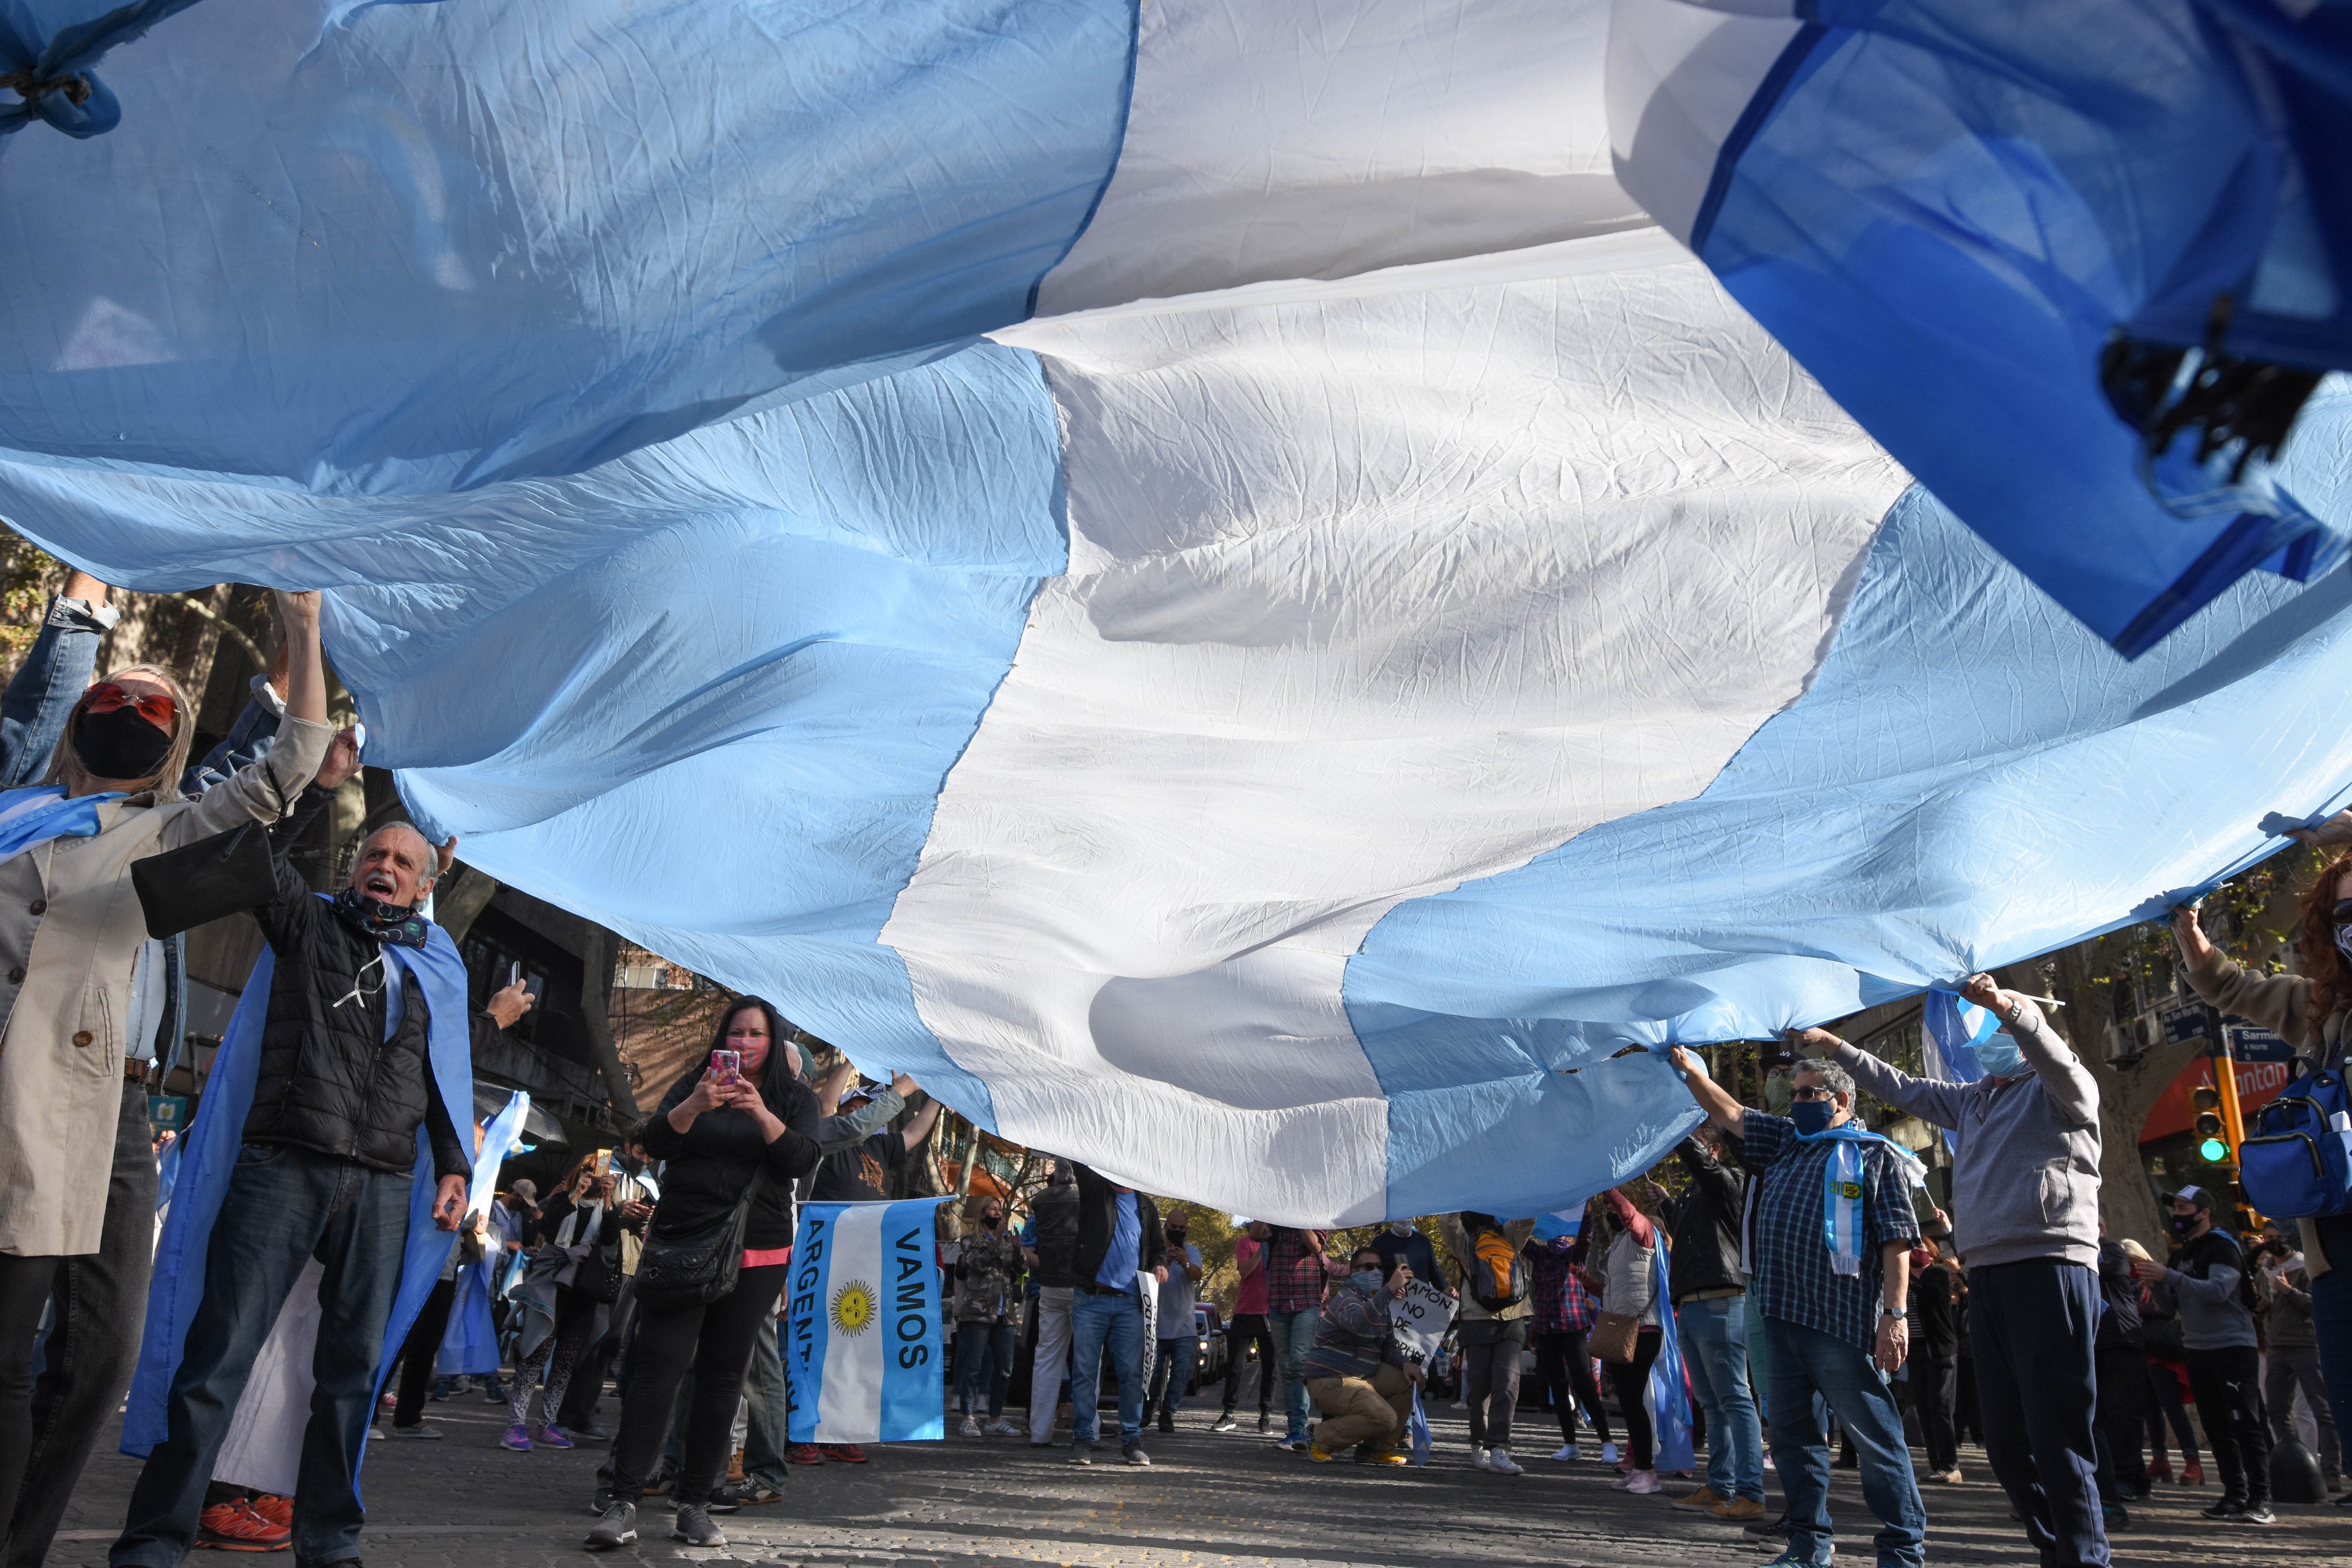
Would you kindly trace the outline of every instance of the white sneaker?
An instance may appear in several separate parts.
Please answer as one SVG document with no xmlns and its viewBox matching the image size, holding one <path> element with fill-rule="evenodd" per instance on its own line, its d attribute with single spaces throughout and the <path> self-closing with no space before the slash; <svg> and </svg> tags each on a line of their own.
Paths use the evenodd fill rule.
<svg viewBox="0 0 2352 1568">
<path fill-rule="evenodd" d="M 1484 1470 L 1491 1468 L 1491 1459 L 1490 1451 L 1486 1448 L 1474 1447 L 1472 1463 L 1475 1468 Z"/>
<path fill-rule="evenodd" d="M 981 1426 L 974 1415 L 967 1414 L 962 1419 L 958 1434 L 963 1437 L 978 1437 L 982 1435 Z"/>
<path fill-rule="evenodd" d="M 1020 1429 L 1007 1419 L 1000 1418 L 988 1426 L 984 1430 L 990 1435 L 1012 1436 L 1020 1435 Z"/>
<path fill-rule="evenodd" d="M 1614 1441 L 1603 1443 L 1601 1455 L 1601 1462 L 1605 1465 L 1613 1465 L 1619 1463 L 1620 1454 L 1618 1445 Z"/>
<path fill-rule="evenodd" d="M 1580 1460 L 1580 1457 L 1577 1445 L 1570 1443 L 1558 1449 L 1551 1457 L 1553 1460 L 1565 1462 Z"/>
<path fill-rule="evenodd" d="M 1507 1448 L 1497 1447 L 1489 1452 L 1486 1468 L 1494 1473 L 1508 1475 L 1518 1475 L 1523 1473 L 1523 1469 L 1512 1460 Z"/>
</svg>

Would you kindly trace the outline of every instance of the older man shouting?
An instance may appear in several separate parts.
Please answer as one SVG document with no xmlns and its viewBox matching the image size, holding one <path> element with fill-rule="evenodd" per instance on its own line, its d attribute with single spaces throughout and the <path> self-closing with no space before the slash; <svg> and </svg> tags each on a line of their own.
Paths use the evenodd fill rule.
<svg viewBox="0 0 2352 1568">
<path fill-rule="evenodd" d="M 471 1160 L 471 1036 L 515 1021 L 530 1003 L 511 986 L 469 1022 L 464 967 L 449 937 L 421 913 L 437 868 L 435 850 L 415 828 L 397 823 L 363 841 L 348 886 L 330 900 L 278 861 L 273 895 L 254 910 L 268 942 L 209 1078 L 160 1247 L 145 1342 L 125 1425 L 125 1447 L 150 1449 L 110 1562 L 123 1568 L 172 1568 L 196 1541 L 214 1466 L 260 1351 L 312 1258 L 321 1265 L 311 1366 L 316 1386 L 300 1441 L 291 1545 L 303 1568 L 355 1561 L 362 1516 L 354 1482 L 389 1345 L 396 1348 L 439 1274 L 467 1202 Z"/>
</svg>

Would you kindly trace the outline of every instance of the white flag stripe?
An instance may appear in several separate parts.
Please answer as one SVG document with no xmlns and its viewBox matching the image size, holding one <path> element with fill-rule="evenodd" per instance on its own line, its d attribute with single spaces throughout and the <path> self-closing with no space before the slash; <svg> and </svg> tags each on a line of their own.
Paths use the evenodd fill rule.
<svg viewBox="0 0 2352 1568">
<path fill-rule="evenodd" d="M 886 1344 L 879 1320 L 879 1292 L 884 1283 L 881 1231 L 887 1204 L 844 1205 L 836 1211 L 831 1240 L 832 1252 L 826 1297 L 815 1304 L 819 1332 L 828 1337 L 818 1403 L 816 1441 L 862 1443 L 880 1440 L 880 1412 Z"/>
</svg>

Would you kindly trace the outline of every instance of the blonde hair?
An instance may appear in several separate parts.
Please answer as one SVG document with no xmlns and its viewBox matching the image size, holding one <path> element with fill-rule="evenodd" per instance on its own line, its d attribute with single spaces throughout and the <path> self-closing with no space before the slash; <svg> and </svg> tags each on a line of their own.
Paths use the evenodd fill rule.
<svg viewBox="0 0 2352 1568">
<path fill-rule="evenodd" d="M 179 800 L 178 782 L 187 768 L 194 733 L 195 709 L 180 679 L 170 669 L 152 664 L 133 664 L 110 672 L 93 685 L 119 681 L 130 676 L 143 677 L 166 689 L 176 705 L 173 742 L 160 772 L 146 780 L 135 781 L 163 800 Z M 42 782 L 46 784 L 66 784 L 69 768 L 88 774 L 74 748 L 84 710 L 83 699 L 78 699 L 59 736 Z"/>
</svg>

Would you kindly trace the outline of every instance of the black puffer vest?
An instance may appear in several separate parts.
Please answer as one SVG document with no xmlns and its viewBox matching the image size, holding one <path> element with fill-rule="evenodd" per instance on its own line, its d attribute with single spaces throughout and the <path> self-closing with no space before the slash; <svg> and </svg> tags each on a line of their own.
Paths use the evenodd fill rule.
<svg viewBox="0 0 2352 1568">
<path fill-rule="evenodd" d="M 408 1173 L 416 1161 L 415 1133 L 428 1112 L 427 1005 L 420 988 L 381 948 L 295 880 L 260 917 L 276 957 L 255 1093 L 243 1134 L 245 1142 L 294 1146 L 388 1172 Z M 385 1039 L 386 985 L 405 981 L 401 1025 Z M 436 1154 L 451 1130 L 434 1128 Z"/>
</svg>

